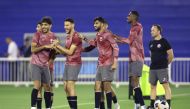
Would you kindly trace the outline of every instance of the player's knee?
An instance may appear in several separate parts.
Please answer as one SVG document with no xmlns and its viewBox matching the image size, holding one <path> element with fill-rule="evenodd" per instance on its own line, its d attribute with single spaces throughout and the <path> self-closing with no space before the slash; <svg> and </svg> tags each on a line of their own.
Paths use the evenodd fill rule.
<svg viewBox="0 0 190 109">
<path fill-rule="evenodd" d="M 41 84 L 34 84 L 34 88 L 40 90 L 41 90 L 42 87 Z"/>
<path fill-rule="evenodd" d="M 69 92 L 73 90 L 74 90 L 75 86 L 74 87 L 75 83 L 73 82 L 68 82 L 66 88 L 68 91 Z"/>
<path fill-rule="evenodd" d="M 46 84 L 47 85 L 43 85 L 45 91 L 50 91 L 50 85 Z"/>
<path fill-rule="evenodd" d="M 163 87 L 166 91 L 170 90 L 170 88 L 169 83 L 165 83 L 164 82 Z"/>
<path fill-rule="evenodd" d="M 131 82 L 132 87 L 134 88 L 139 86 L 139 82 L 137 77 L 132 77 Z"/>
<path fill-rule="evenodd" d="M 151 86 L 151 90 L 152 92 L 156 92 L 156 86 L 152 85 Z"/>
<path fill-rule="evenodd" d="M 106 92 L 110 92 L 111 90 L 111 83 L 109 82 L 104 82 L 104 91 Z"/>
<path fill-rule="evenodd" d="M 101 83 L 97 82 L 95 84 L 94 90 L 97 91 L 101 91 Z"/>
</svg>

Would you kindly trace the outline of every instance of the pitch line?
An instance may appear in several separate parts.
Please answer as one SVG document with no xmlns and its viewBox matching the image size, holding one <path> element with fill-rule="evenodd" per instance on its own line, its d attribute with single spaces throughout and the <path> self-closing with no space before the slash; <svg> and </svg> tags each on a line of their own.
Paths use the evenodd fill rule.
<svg viewBox="0 0 190 109">
<path fill-rule="evenodd" d="M 190 96 L 190 93 L 183 93 L 185 94 L 180 94 L 172 95 L 172 97 L 186 96 Z M 69 105 L 61 105 L 59 106 L 54 106 L 53 109 L 58 109 L 66 107 L 69 107 Z M 79 103 L 78 106 L 91 105 L 95 104 L 93 103 Z M 119 100 L 119 102 L 129 101 L 131 100 Z"/>
</svg>

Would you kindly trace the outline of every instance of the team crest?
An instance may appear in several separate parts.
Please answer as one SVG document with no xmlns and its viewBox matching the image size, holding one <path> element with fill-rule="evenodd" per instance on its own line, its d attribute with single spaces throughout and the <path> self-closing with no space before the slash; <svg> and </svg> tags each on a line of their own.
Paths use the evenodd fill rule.
<svg viewBox="0 0 190 109">
<path fill-rule="evenodd" d="M 103 37 L 100 37 L 99 40 L 102 41 L 103 39 Z"/>
<path fill-rule="evenodd" d="M 151 49 L 153 46 L 153 44 L 151 44 L 150 47 Z"/>
<path fill-rule="evenodd" d="M 159 44 L 158 43 L 157 48 L 161 48 L 161 44 Z"/>
<path fill-rule="evenodd" d="M 53 39 L 50 39 L 50 43 L 52 44 L 53 43 Z"/>
</svg>

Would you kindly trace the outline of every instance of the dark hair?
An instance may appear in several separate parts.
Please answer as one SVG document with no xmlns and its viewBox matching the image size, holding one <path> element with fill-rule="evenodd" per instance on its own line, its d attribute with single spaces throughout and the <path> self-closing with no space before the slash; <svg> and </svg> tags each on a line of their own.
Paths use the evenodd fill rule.
<svg viewBox="0 0 190 109">
<path fill-rule="evenodd" d="M 45 22 L 46 23 L 50 24 L 51 25 L 52 24 L 52 20 L 51 17 L 47 16 L 46 16 L 42 18 L 41 23 Z"/>
<path fill-rule="evenodd" d="M 131 14 L 136 16 L 136 20 L 139 20 L 139 16 L 140 16 L 138 12 L 136 11 L 131 11 Z"/>
<path fill-rule="evenodd" d="M 41 21 L 40 20 L 37 24 L 38 26 L 38 24 L 41 25 Z"/>
<path fill-rule="evenodd" d="M 160 32 L 161 34 L 162 32 L 162 27 L 158 24 L 153 24 L 152 26 L 158 27 L 157 28 Z"/>
<path fill-rule="evenodd" d="M 74 24 L 74 20 L 71 18 L 67 18 L 63 21 L 71 22 L 70 23 Z"/>
<path fill-rule="evenodd" d="M 102 23 L 107 23 L 105 19 L 101 17 L 97 17 L 93 20 L 95 21 L 93 22 L 98 21 Z"/>
</svg>

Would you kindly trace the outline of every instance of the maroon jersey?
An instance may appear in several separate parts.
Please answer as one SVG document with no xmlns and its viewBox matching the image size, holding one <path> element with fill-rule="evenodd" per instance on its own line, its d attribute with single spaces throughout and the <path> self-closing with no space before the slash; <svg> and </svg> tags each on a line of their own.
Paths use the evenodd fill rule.
<svg viewBox="0 0 190 109">
<path fill-rule="evenodd" d="M 65 46 L 68 50 L 70 48 L 72 44 L 76 45 L 77 47 L 72 55 L 67 55 L 66 58 L 66 64 L 69 65 L 77 65 L 82 63 L 81 58 L 82 45 L 82 41 L 81 38 L 80 38 L 78 33 L 76 31 L 73 35 L 73 36 L 68 35 L 66 39 Z"/>
<path fill-rule="evenodd" d="M 129 60 L 132 61 L 142 61 L 143 63 L 144 59 L 144 54 L 143 39 L 143 28 L 141 24 L 140 23 L 136 23 L 134 26 L 133 24 L 130 30 L 130 33 L 128 38 L 120 38 L 119 40 L 123 41 L 124 42 L 129 44 L 130 51 L 129 54 Z"/>
<path fill-rule="evenodd" d="M 101 33 L 98 33 L 97 32 L 96 37 L 93 41 L 89 41 L 89 44 L 92 45 L 96 46 L 98 50 L 99 53 L 98 64 L 100 66 L 110 65 L 113 64 L 114 58 L 118 58 L 119 50 L 118 46 L 114 38 L 112 33 L 108 30 L 105 30 L 105 31 Z"/>
<path fill-rule="evenodd" d="M 36 53 L 32 53 L 31 65 L 32 64 L 36 64 L 36 65 L 48 67 L 48 63 L 50 56 L 50 50 L 42 50 Z M 36 32 L 34 36 L 33 37 L 32 42 L 37 44 L 38 48 L 40 46 L 48 45 L 52 43 L 54 39 L 56 39 L 55 35 L 53 35 L 55 34 L 51 32 L 47 34 L 44 34 L 40 32 Z"/>
</svg>

